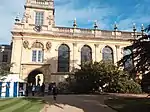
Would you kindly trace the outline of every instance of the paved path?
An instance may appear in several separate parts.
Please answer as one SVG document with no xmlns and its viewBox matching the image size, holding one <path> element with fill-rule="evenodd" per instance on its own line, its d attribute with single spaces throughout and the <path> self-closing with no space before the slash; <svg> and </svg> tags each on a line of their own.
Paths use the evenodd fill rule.
<svg viewBox="0 0 150 112">
<path fill-rule="evenodd" d="M 57 97 L 57 101 L 56 102 L 52 100 L 52 97 L 45 97 L 45 99 L 48 103 L 41 112 L 117 112 L 113 110 L 106 105 L 104 104 L 104 100 L 109 97 L 107 97 L 103 95 L 61 95 Z"/>
</svg>

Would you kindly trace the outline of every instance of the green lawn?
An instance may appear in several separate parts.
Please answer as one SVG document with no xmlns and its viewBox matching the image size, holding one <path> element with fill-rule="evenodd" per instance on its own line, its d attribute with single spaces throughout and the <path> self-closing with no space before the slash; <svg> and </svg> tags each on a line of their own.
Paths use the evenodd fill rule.
<svg viewBox="0 0 150 112">
<path fill-rule="evenodd" d="M 106 104 L 110 107 L 118 112 L 150 112 L 150 99 L 146 98 L 122 98 L 118 97 L 120 98 L 107 100 L 106 99 L 105 104 Z"/>
<path fill-rule="evenodd" d="M 42 99 L 34 98 L 14 98 L 10 99 L 0 99 L 0 112 L 40 112 L 40 111 L 44 106 L 44 101 L 40 100 Z"/>
</svg>

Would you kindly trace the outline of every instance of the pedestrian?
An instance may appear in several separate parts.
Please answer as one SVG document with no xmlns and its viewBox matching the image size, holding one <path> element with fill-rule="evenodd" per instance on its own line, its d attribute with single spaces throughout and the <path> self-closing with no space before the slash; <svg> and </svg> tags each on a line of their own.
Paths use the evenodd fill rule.
<svg viewBox="0 0 150 112">
<path fill-rule="evenodd" d="M 28 96 L 29 90 L 29 84 L 27 82 L 26 87 L 25 95 Z"/>
<path fill-rule="evenodd" d="M 46 84 L 42 83 L 41 90 L 42 96 L 44 96 L 45 90 L 45 85 Z"/>
<path fill-rule="evenodd" d="M 56 83 L 54 83 L 52 90 L 53 95 L 53 99 L 56 100 L 56 95 L 57 97 L 58 91 L 56 85 Z"/>
<path fill-rule="evenodd" d="M 40 84 L 38 84 L 36 88 L 37 95 L 41 94 L 40 93 Z"/>
<path fill-rule="evenodd" d="M 34 84 L 32 87 L 32 96 L 36 95 L 35 94 L 35 92 L 36 88 Z"/>
<path fill-rule="evenodd" d="M 51 93 L 52 87 L 51 82 L 48 87 L 48 95 L 52 94 Z"/>
</svg>

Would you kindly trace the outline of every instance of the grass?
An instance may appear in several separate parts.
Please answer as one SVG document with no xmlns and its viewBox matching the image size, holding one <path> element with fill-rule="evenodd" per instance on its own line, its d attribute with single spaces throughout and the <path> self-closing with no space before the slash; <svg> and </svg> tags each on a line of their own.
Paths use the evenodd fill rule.
<svg viewBox="0 0 150 112">
<path fill-rule="evenodd" d="M 13 98 L 9 99 L 0 99 L 0 112 L 40 112 L 40 111 L 44 106 L 44 101 L 39 98 Z"/>
<path fill-rule="evenodd" d="M 118 112 L 150 112 L 150 99 L 146 98 L 122 98 L 120 97 L 116 99 L 110 99 L 105 101 L 105 105 L 106 104 L 110 107 Z"/>
</svg>

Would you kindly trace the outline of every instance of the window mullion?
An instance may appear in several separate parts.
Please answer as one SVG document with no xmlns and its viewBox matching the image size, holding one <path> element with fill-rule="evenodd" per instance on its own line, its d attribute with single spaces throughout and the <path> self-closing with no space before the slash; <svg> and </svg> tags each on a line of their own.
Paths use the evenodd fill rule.
<svg viewBox="0 0 150 112">
<path fill-rule="evenodd" d="M 38 62 L 38 51 L 37 49 L 36 56 L 36 62 Z"/>
</svg>

